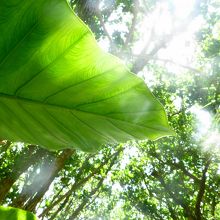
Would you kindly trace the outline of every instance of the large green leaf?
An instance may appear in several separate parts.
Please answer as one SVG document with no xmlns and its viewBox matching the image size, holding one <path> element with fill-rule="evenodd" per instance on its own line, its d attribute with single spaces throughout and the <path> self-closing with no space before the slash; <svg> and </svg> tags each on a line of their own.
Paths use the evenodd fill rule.
<svg viewBox="0 0 220 220">
<path fill-rule="evenodd" d="M 72 11 L 65 0 L 0 0 L 0 7 L 0 124 L 0 138 L 36 144 L 52 149 L 60 149 L 70 147 L 79 148 L 86 151 L 94 151 L 103 144 L 115 142 L 124 142 L 130 139 L 155 139 L 172 133 L 169 128 L 163 107 L 152 95 L 143 81 L 125 67 L 119 59 L 101 50 L 98 46 L 90 30 Z"/>
<path fill-rule="evenodd" d="M 37 217 L 33 214 L 31 213 L 17 208 L 7 207 L 0 206 L 0 219 L 3 220 L 37 220 Z"/>
</svg>

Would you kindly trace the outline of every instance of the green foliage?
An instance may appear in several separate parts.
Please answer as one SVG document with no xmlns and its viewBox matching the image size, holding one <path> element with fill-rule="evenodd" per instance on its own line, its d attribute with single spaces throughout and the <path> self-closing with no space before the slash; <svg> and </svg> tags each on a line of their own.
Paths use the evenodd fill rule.
<svg viewBox="0 0 220 220">
<path fill-rule="evenodd" d="M 37 217 L 31 213 L 20 209 L 10 207 L 6 207 L 0 206 L 0 219 L 3 220 L 37 220 Z"/>
<path fill-rule="evenodd" d="M 65 163 L 60 164 L 64 159 L 61 157 L 66 150 L 53 152 L 34 146 L 0 140 L 0 200 L 3 205 L 16 207 L 36 213 L 40 220 L 100 219 L 109 220 L 215 220 L 220 219 L 220 125 L 220 63 L 218 43 L 212 43 L 219 40 L 219 13 L 217 1 L 198 1 L 200 5 L 189 19 L 185 13 L 186 19 L 176 12 L 175 1 L 183 12 L 182 1 L 131 0 L 109 1 L 105 0 L 95 1 L 88 0 L 82 1 L 76 0 L 72 5 L 77 14 L 84 21 L 92 28 L 102 45 L 109 44 L 109 51 L 113 52 L 125 60 L 132 67 L 134 63 L 144 63 L 143 68 L 137 73 L 149 85 L 153 93 L 165 107 L 170 123 L 177 136 L 167 137 L 154 141 L 130 141 L 125 144 L 107 145 L 95 154 L 90 154 L 80 151 L 68 151 L 72 156 L 65 159 Z M 174 30 L 163 29 L 162 25 L 157 22 L 162 14 L 166 14 L 169 9 L 174 22 Z M 141 46 L 139 50 L 132 51 L 141 41 Z M 161 23 L 169 23 L 168 15 Z M 109 39 L 105 31 L 109 31 Z M 155 8 L 158 13 L 155 17 Z M 194 27 L 199 31 L 195 33 Z M 59 172 L 54 172 L 59 167 Z"/>
<path fill-rule="evenodd" d="M 115 57 L 102 51 L 98 46 L 91 32 L 71 10 L 65 0 L 25 2 L 12 1 L 1 1 L 0 10 L 6 15 L 1 17 L 0 26 L 3 31 L 0 43 L 0 63 L 1 67 L 0 74 L 0 138 L 16 141 L 21 141 L 40 145 L 49 149 L 61 149 L 69 147 L 79 148 L 85 151 L 96 151 L 102 144 L 124 142 L 130 139 L 154 139 L 171 134 L 163 108 L 150 92 L 142 80 L 133 74 Z"/>
</svg>

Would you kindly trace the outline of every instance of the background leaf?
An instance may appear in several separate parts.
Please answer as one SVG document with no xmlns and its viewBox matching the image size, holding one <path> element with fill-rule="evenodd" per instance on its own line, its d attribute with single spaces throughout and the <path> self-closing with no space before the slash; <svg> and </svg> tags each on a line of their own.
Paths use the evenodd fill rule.
<svg viewBox="0 0 220 220">
<path fill-rule="evenodd" d="M 30 212 L 25 211 L 21 209 L 9 207 L 6 207 L 0 206 L 0 219 L 3 220 L 37 220 L 37 217 L 33 214 Z"/>
</svg>

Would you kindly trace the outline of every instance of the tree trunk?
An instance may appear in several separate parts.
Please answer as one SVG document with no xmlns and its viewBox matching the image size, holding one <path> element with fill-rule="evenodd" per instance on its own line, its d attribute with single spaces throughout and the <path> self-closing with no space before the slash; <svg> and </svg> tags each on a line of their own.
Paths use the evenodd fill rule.
<svg viewBox="0 0 220 220">
<path fill-rule="evenodd" d="M 65 194 L 60 196 L 60 198 L 59 198 L 55 201 L 42 212 L 39 217 L 43 217 L 51 210 L 57 205 L 65 199 L 66 201 L 66 197 L 68 199 L 72 194 L 74 192 L 79 188 L 82 186 L 97 173 L 99 172 L 102 167 L 106 164 L 108 160 L 102 163 L 98 168 L 94 169 L 93 170 L 88 176 L 82 179 L 81 179 L 73 184 L 70 190 L 65 193 Z M 79 178 L 82 173 L 84 169 L 80 169 L 80 171 L 77 176 L 78 176 Z M 84 168 L 84 165 L 81 167 Z M 75 178 L 78 179 L 77 177 Z M 87 162 L 86 160 L 85 162 Z"/>
<path fill-rule="evenodd" d="M 65 150 L 57 157 L 55 161 L 52 165 L 50 169 L 50 175 L 48 179 L 34 197 L 34 198 L 29 201 L 25 207 L 25 210 L 32 211 L 33 213 L 37 205 L 41 200 L 49 188 L 49 187 L 57 175 L 64 167 L 66 162 L 72 155 L 72 154 L 76 151 L 68 149 L 66 150 Z"/>
<path fill-rule="evenodd" d="M 39 218 L 43 218 L 44 217 L 57 205 L 65 199 L 65 201 L 68 201 L 71 195 L 77 190 L 81 187 L 88 181 L 103 168 L 103 166 L 107 164 L 112 157 L 115 158 L 111 161 L 114 161 L 123 149 L 124 148 L 120 148 L 119 150 L 112 155 L 111 155 L 104 161 L 100 165 L 100 166 L 92 170 L 90 174 L 86 177 L 74 183 L 69 191 L 68 191 L 57 200 L 55 201 L 48 207 L 39 215 Z M 81 168 L 76 178 L 81 176 L 81 174 L 86 167 L 85 165 L 87 161 L 87 159 L 86 159 Z M 60 210 L 60 206 L 58 209 L 58 212 L 55 212 L 58 214 Z M 113 164 L 112 163 L 114 162 L 111 162 L 112 166 Z M 61 207 L 63 204 L 62 202 Z"/>
<path fill-rule="evenodd" d="M 102 185 L 104 180 L 108 173 L 111 169 L 117 159 L 118 155 L 119 155 L 123 148 L 119 149 L 113 156 L 112 154 L 113 158 L 109 166 L 105 172 L 105 174 L 99 181 L 96 187 L 96 188 L 93 189 L 89 194 L 82 202 L 72 214 L 69 218 L 68 220 L 72 220 L 76 219 L 76 218 L 80 213 L 95 193 L 99 190 Z M 51 218 L 50 220 L 52 220 Z"/>
<path fill-rule="evenodd" d="M 88 202 L 91 197 L 92 199 L 92 197 L 99 189 L 101 187 L 104 180 L 104 178 L 102 178 L 97 185 L 98 186 L 89 193 L 89 194 L 82 202 L 72 214 L 68 220 L 72 220 L 76 219 L 76 218 L 80 213 L 86 205 Z M 48 220 L 53 220 L 52 218 Z"/>
<path fill-rule="evenodd" d="M 44 166 L 45 164 L 45 168 L 44 170 L 43 168 L 41 173 L 35 177 L 31 185 L 27 187 L 28 186 L 23 187 L 21 195 L 12 203 L 12 206 L 24 209 L 30 211 L 34 212 L 35 209 L 37 205 L 43 197 L 46 192 L 56 176 L 57 176 L 58 172 L 63 168 L 67 159 L 72 155 L 74 151 L 69 149 L 67 149 L 62 152 L 52 163 L 48 164 L 48 159 L 47 157 Z"/>
<path fill-rule="evenodd" d="M 183 201 L 177 197 L 175 195 L 170 189 L 168 185 L 165 182 L 161 175 L 156 171 L 155 171 L 153 172 L 152 173 L 152 174 L 161 184 L 168 194 L 173 200 L 176 204 L 181 206 L 183 208 L 184 214 L 189 220 L 196 220 L 196 218 L 193 214 L 193 212 L 192 212 L 190 207 Z"/>
<path fill-rule="evenodd" d="M 209 158 L 202 173 L 202 175 L 199 191 L 197 197 L 195 209 L 195 212 L 196 220 L 202 220 L 201 205 L 202 200 L 205 192 L 206 182 L 206 176 L 209 166 L 211 162 L 211 158 L 210 160 Z"/>
<path fill-rule="evenodd" d="M 49 220 L 51 220 L 55 219 L 55 218 L 58 214 L 61 210 L 62 211 L 65 206 L 68 202 L 70 198 L 70 196 L 67 196 L 63 202 L 60 206 L 54 214 L 53 212 L 53 214 Z"/>
<path fill-rule="evenodd" d="M 13 166 L 12 170 L 8 176 L 0 181 L 0 187 L 1 185 L 0 192 L 0 203 L 2 203 L 13 184 L 14 184 L 21 174 L 25 172 L 28 168 L 38 162 L 41 157 L 45 154 L 45 150 L 41 149 L 38 150 L 34 152 L 35 148 L 35 146 L 30 145 L 28 149 L 28 150 L 23 153 L 18 157 L 17 157 Z"/>
</svg>

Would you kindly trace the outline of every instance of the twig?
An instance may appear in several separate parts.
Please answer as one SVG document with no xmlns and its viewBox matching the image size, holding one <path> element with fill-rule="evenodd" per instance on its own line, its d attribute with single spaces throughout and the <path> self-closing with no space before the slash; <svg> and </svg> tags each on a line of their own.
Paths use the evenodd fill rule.
<svg viewBox="0 0 220 220">
<path fill-rule="evenodd" d="M 186 65 L 178 63 L 175 62 L 175 61 L 168 59 L 166 59 L 155 57 L 150 58 L 156 61 L 168 62 L 181 67 L 187 69 L 188 69 L 194 72 L 201 73 L 203 73 L 201 71 L 193 67 Z"/>
<path fill-rule="evenodd" d="M 165 47 L 167 43 L 171 41 L 173 38 L 174 34 L 179 34 L 183 32 L 186 29 L 189 22 L 191 20 L 197 16 L 198 14 L 198 10 L 200 2 L 201 1 L 197 0 L 195 3 L 195 5 L 194 9 L 190 14 L 187 19 L 186 19 L 178 26 L 173 29 L 172 33 L 168 35 L 158 42 L 155 47 L 154 47 L 150 53 L 146 54 L 147 50 L 146 49 L 148 45 L 145 45 L 144 49 L 141 52 L 137 57 L 138 58 L 134 61 L 133 66 L 131 70 L 132 72 L 137 73 L 141 71 L 148 62 L 150 58 L 151 60 L 157 52 L 163 47 Z"/>
<path fill-rule="evenodd" d="M 202 177 L 201 179 L 199 191 L 197 196 L 195 210 L 195 214 L 197 218 L 197 220 L 201 220 L 202 219 L 201 212 L 201 203 L 205 192 L 206 184 L 206 174 L 208 169 L 211 162 L 211 159 L 207 159 L 209 160 L 207 161 L 204 169 L 202 173 Z"/>
<path fill-rule="evenodd" d="M 131 26 L 125 41 L 124 46 L 124 50 L 128 45 L 128 44 L 132 42 L 133 41 L 134 33 L 137 21 L 137 17 L 139 5 L 139 1 L 137 0 L 132 0 L 134 1 L 134 5 L 132 9 L 133 18 L 132 19 Z"/>
<path fill-rule="evenodd" d="M 97 9 L 96 14 L 99 19 L 101 25 L 104 32 L 111 44 L 112 46 L 113 44 L 113 42 L 111 37 L 107 29 L 101 13 L 99 9 Z"/>
</svg>

